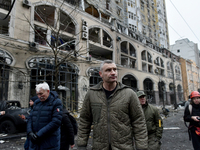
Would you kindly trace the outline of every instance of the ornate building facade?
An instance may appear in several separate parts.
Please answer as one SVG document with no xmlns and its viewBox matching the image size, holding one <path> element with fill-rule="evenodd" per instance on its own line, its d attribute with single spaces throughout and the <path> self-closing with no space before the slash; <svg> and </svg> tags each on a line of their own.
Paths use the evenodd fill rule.
<svg viewBox="0 0 200 150">
<path fill-rule="evenodd" d="M 101 79 L 98 73 L 100 64 L 103 60 L 108 59 L 112 60 L 117 64 L 118 70 L 118 81 L 130 86 L 134 90 L 144 90 L 150 103 L 158 105 L 169 105 L 182 100 L 181 94 L 176 93 L 183 93 L 182 86 L 181 68 L 178 57 L 162 46 L 151 41 L 147 42 L 144 41 L 144 36 L 139 34 L 130 29 L 126 14 L 127 14 L 128 1 L 122 0 L 108 0 L 104 1 L 80 0 L 55 0 L 40 1 L 34 0 L 26 0 L 12 1 L 7 0 L 0 2 L 0 14 L 1 18 L 9 16 L 0 23 L 0 59 L 1 71 L 0 100 L 20 100 L 23 106 L 28 106 L 29 98 L 35 95 L 35 84 L 45 81 L 50 85 L 51 90 L 58 90 L 59 96 L 62 100 L 64 105 L 71 110 L 78 110 L 81 106 L 83 100 L 86 93 L 90 87 L 98 83 Z M 174 88 L 177 89 L 174 95 Z"/>
</svg>

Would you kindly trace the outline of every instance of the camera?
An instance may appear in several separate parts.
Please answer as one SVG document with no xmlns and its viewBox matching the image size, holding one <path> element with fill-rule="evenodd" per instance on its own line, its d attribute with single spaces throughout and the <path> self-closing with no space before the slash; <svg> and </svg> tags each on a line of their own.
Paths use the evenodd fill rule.
<svg viewBox="0 0 200 150">
<path fill-rule="evenodd" d="M 197 117 L 198 120 L 200 120 L 200 117 Z"/>
</svg>

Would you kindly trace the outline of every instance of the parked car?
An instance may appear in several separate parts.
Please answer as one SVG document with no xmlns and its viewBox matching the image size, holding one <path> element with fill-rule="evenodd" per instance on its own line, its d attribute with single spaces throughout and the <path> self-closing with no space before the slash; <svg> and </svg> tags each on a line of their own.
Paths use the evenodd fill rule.
<svg viewBox="0 0 200 150">
<path fill-rule="evenodd" d="M 176 104 L 179 106 L 180 105 L 181 106 L 185 106 L 185 102 L 187 101 L 180 101 Z"/>
<path fill-rule="evenodd" d="M 20 102 L 18 101 L 0 101 L 0 111 L 5 111 L 5 115 L 1 115 L 0 118 L 0 133 L 13 134 L 13 133 L 26 131 L 26 120 L 23 120 L 20 116 L 20 115 L 24 115 L 27 118 L 29 115 L 30 109 L 28 108 L 22 108 Z"/>
</svg>

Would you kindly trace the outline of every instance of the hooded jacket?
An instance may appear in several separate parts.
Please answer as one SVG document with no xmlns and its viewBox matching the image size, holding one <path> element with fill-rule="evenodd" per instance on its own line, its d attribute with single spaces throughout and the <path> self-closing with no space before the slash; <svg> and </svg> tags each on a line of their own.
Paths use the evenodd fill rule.
<svg viewBox="0 0 200 150">
<path fill-rule="evenodd" d="M 48 98 L 44 101 L 43 102 L 38 99 L 34 102 L 33 108 L 31 111 L 30 116 L 27 123 L 27 134 L 31 133 L 29 132 L 34 132 L 38 137 L 40 139 L 40 143 L 38 144 L 33 144 L 30 140 L 29 146 L 29 150 L 46 150 L 44 149 L 53 150 L 59 150 L 60 148 L 60 129 L 62 117 L 62 103 L 57 94 L 55 91 L 51 91 Z"/>
<path fill-rule="evenodd" d="M 110 145 L 113 150 L 123 150 L 121 149 L 129 150 L 134 150 L 133 141 L 133 137 L 134 137 L 137 149 L 147 149 L 147 131 L 146 124 L 142 108 L 138 99 L 135 92 L 131 89 L 121 83 L 117 83 L 117 87 L 113 94 L 107 99 L 105 93 L 103 89 L 103 82 L 101 82 L 90 89 L 86 95 L 83 103 L 82 110 L 80 114 L 80 119 L 78 133 L 78 138 L 77 143 L 79 147 L 86 147 L 91 128 L 91 125 L 93 125 L 93 150 L 108 150 Z"/>
</svg>

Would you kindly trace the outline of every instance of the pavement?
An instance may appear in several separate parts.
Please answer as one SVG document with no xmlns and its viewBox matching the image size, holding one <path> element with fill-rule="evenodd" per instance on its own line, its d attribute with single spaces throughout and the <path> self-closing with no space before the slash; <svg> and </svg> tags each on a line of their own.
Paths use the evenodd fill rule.
<svg viewBox="0 0 200 150">
<path fill-rule="evenodd" d="M 176 110 L 170 109 L 169 117 L 163 118 L 164 131 L 163 129 L 163 136 L 161 140 L 162 142 L 161 150 L 193 150 L 192 142 L 190 141 L 189 140 L 188 132 L 188 128 L 185 126 L 183 118 L 184 112 L 185 107 L 180 107 Z"/>
<path fill-rule="evenodd" d="M 184 124 L 183 117 L 184 111 L 184 107 L 180 107 L 176 110 L 171 109 L 173 108 L 168 107 L 168 108 L 170 111 L 168 116 L 166 118 L 163 114 L 163 126 L 164 124 L 163 136 L 161 140 L 162 143 L 161 150 L 193 150 L 192 143 L 189 139 L 188 135 L 187 128 Z M 3 150 L 24 150 L 24 148 L 23 147 L 26 139 L 26 135 L 25 133 L 21 133 L 19 134 L 13 135 L 9 135 L 10 137 L 4 135 L 4 138 L 0 133 L 0 149 Z M 89 139 L 88 146 L 88 150 L 91 150 L 92 148 L 92 134 L 91 134 Z M 72 149 L 75 150 L 77 149 L 77 146 L 76 146 Z"/>
</svg>

